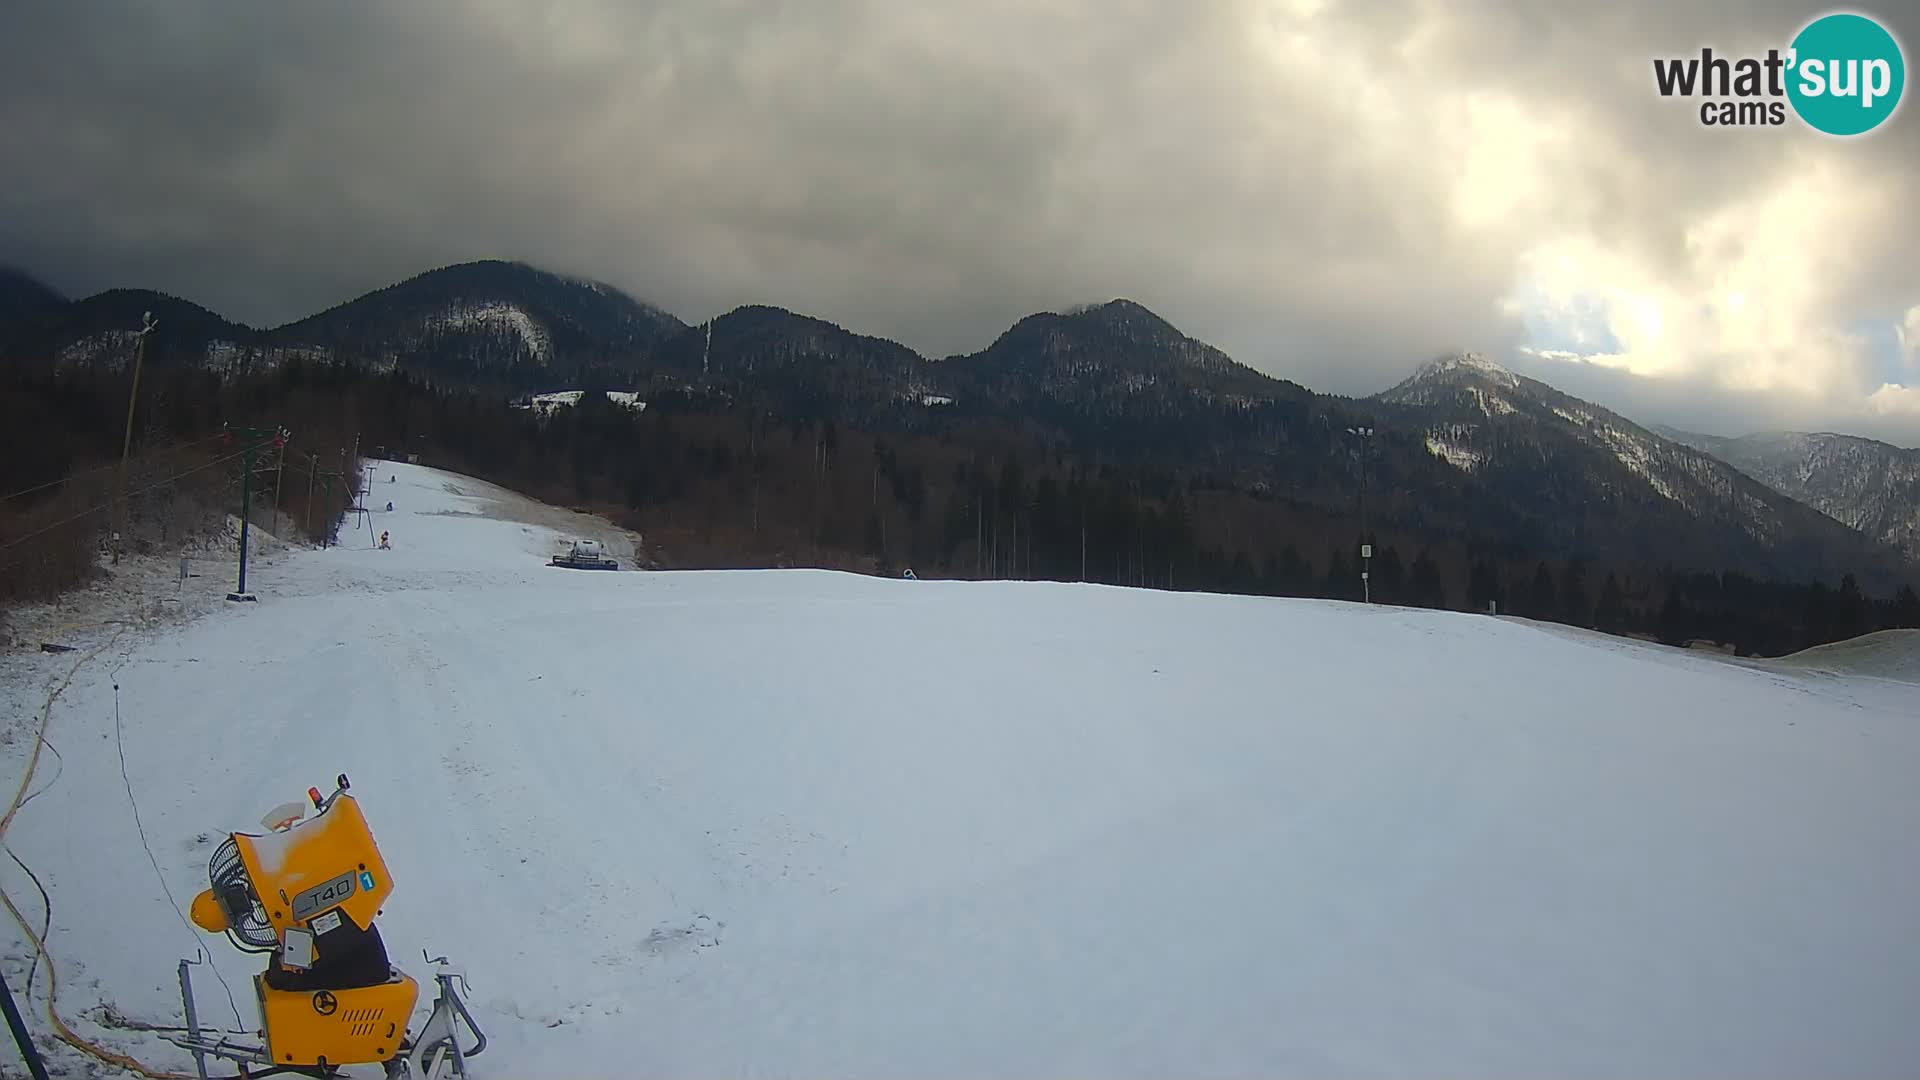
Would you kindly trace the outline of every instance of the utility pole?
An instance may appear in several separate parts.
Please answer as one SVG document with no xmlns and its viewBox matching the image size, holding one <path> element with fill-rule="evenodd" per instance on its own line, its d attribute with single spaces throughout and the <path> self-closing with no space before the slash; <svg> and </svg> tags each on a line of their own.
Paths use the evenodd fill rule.
<svg viewBox="0 0 1920 1080">
<path fill-rule="evenodd" d="M 243 444 L 243 483 L 238 561 L 238 577 L 236 589 L 225 596 L 228 601 L 249 602 L 258 599 L 246 590 L 246 569 L 249 534 L 251 480 L 260 451 L 270 445 L 276 452 L 283 448 L 288 435 L 285 429 L 242 428 L 237 430 L 229 429 L 224 436 L 230 446 L 237 435 Z"/>
<path fill-rule="evenodd" d="M 304 530 L 311 535 L 311 517 L 314 482 L 318 473 L 317 464 L 317 455 L 309 454 L 309 483 L 304 520 Z"/>
<path fill-rule="evenodd" d="M 1361 538 L 1360 551 L 1363 568 L 1361 574 L 1363 589 L 1363 602 L 1370 603 L 1370 559 L 1372 548 L 1367 528 L 1366 498 L 1369 474 L 1370 452 L 1375 429 L 1370 426 L 1346 428 L 1360 440 L 1361 474 L 1360 497 Z"/>
<path fill-rule="evenodd" d="M 981 514 L 980 498 L 976 490 L 974 498 L 974 506 L 976 521 L 976 543 L 975 574 L 976 578 L 984 577 L 983 544 L 983 526 Z"/>
<path fill-rule="evenodd" d="M 139 383 L 143 365 L 145 347 L 149 333 L 158 325 L 151 312 L 143 312 L 143 326 L 136 334 L 136 345 L 123 442 L 123 451 L 118 478 L 119 510 L 114 523 L 113 547 L 111 561 L 117 566 L 121 556 L 122 540 L 128 524 L 129 509 L 128 482 L 128 462 L 130 454 L 131 436 Z"/>
<path fill-rule="evenodd" d="M 327 506 L 331 506 L 331 487 L 334 477 L 330 474 L 320 476 L 320 481 L 323 491 L 323 498 Z M 322 528 L 322 549 L 329 546 L 329 537 L 330 529 Z"/>
<path fill-rule="evenodd" d="M 1080 524 L 1080 581 L 1084 584 L 1087 580 L 1087 489 L 1083 479 L 1079 484 Z"/>
<path fill-rule="evenodd" d="M 274 490 L 274 517 L 275 535 L 281 535 L 283 531 L 281 520 L 281 484 L 283 475 L 285 455 L 285 446 L 283 441 L 279 448 L 275 472 L 276 476 Z"/>
</svg>

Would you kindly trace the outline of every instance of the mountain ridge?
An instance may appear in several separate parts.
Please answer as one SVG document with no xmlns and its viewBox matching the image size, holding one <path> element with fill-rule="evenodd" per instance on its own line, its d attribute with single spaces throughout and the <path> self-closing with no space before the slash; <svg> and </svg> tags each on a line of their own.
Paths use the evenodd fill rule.
<svg viewBox="0 0 1920 1080">
<path fill-rule="evenodd" d="M 1894 546 L 1920 560 L 1920 449 L 1903 448 L 1878 440 L 1836 432 L 1767 431 L 1736 437 L 1710 436 L 1669 428 L 1670 437 L 1714 455 L 1764 484 L 1856 530 Z"/>
<path fill-rule="evenodd" d="M 1489 362 L 1466 355 L 1432 361 L 1374 399 L 1413 412 L 1407 422 L 1423 426 L 1428 452 L 1474 478 L 1493 484 L 1519 483 L 1545 466 L 1553 480 L 1533 485 L 1533 496 L 1564 525 L 1584 521 L 1598 508 L 1645 518 L 1654 527 L 1621 538 L 1644 561 L 1673 556 L 1676 539 L 1703 532 L 1723 544 L 1781 555 L 1762 559 L 1778 575 L 1806 557 L 1807 545 L 1831 544 L 1866 555 L 1873 540 L 1783 492 L 1766 485 L 1705 450 L 1668 439 L 1615 412 Z M 1707 526 L 1689 530 L 1688 518 Z"/>
<path fill-rule="evenodd" d="M 1695 448 L 1672 442 L 1618 414 L 1511 371 L 1473 350 L 1439 354 L 1392 387 L 1364 399 L 1322 394 L 1243 364 L 1128 298 L 1021 317 L 979 351 L 932 360 L 902 344 L 772 305 L 747 304 L 693 326 L 608 285 L 499 259 L 439 267 L 270 330 L 251 329 L 177 297 L 115 289 L 34 315 L 37 346 L 10 348 L 8 360 L 65 364 L 123 364 L 143 304 L 160 308 L 148 362 L 194 364 L 226 372 L 260 371 L 293 361 L 351 362 L 381 371 L 403 370 L 442 386 L 525 393 L 602 389 L 638 393 L 661 404 L 648 417 L 684 410 L 739 408 L 899 431 L 1018 430 L 1023 439 L 1098 460 L 1195 477 L 1198 482 L 1343 515 L 1364 480 L 1379 526 L 1486 547 L 1586 558 L 1608 553 L 1794 579 L 1856 569 L 1883 583 L 1901 574 L 1866 537 Z M 1363 461 L 1350 429 L 1377 428 Z"/>
</svg>

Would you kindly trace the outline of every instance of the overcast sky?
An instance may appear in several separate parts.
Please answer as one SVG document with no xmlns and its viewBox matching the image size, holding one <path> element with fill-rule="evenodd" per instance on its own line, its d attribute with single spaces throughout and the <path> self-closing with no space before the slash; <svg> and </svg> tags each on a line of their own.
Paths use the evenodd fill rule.
<svg viewBox="0 0 1920 1080">
<path fill-rule="evenodd" d="M 1777 426 L 1828 427 L 1920 445 L 1920 118 L 1912 101 L 1871 136 L 1839 141 L 1800 126 L 1708 130 L 1692 105 L 1653 92 L 1652 57 L 1781 49 L 1819 8 L 1776 0 L 931 0 L 407 1 L 247 4 L 22 0 L 0 11 L 0 256 L 74 296 L 121 284 L 162 288 L 254 326 L 281 323 L 437 265 L 480 257 L 514 258 L 616 284 L 692 322 L 751 301 L 793 308 L 939 356 L 981 348 L 1021 315 L 1125 295 L 1253 366 L 1332 393 L 1382 390 L 1436 351 L 1469 347 L 1639 418 L 1726 433 Z M 1916 54 L 1920 6 L 1880 0 L 1875 14 Z"/>
</svg>

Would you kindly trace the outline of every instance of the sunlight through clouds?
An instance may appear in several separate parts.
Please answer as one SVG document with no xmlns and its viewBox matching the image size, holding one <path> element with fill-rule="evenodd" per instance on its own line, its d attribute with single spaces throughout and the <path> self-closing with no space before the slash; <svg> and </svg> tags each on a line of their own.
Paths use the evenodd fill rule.
<svg viewBox="0 0 1920 1080">
<path fill-rule="evenodd" d="M 1249 365 L 1335 394 L 1371 395 L 1440 350 L 1472 347 L 1552 380 L 1568 352 L 1631 379 L 1639 419 L 1684 425 L 1702 416 L 1701 388 L 1720 388 L 1758 421 L 1786 413 L 1920 442 L 1920 423 L 1892 424 L 1884 404 L 1920 382 L 1920 316 L 1912 252 L 1920 249 L 1920 114 L 1909 108 L 1869 139 L 1840 142 L 1797 128 L 1704 130 L 1690 108 L 1657 95 L 1650 61 L 1714 43 L 1729 50 L 1780 44 L 1810 13 L 1794 0 L 1460 2 L 1456 0 L 986 0 L 964 4 L 818 0 L 809 3 L 436 0 L 257 6 L 201 25 L 171 9 L 116 0 L 79 0 L 0 13 L 0 120 L 8 134 L 8 182 L 0 187 L 0 256 L 72 294 L 155 284 L 251 325 L 276 325 L 437 265 L 475 258 L 514 258 L 607 281 L 693 322 L 744 303 L 779 304 L 939 356 L 978 349 L 1027 313 L 1126 295 Z M 1920 40 L 1920 14 L 1894 13 L 1906 40 Z M 141 169 L 122 168 L 126 146 L 140 146 Z"/>
<path fill-rule="evenodd" d="M 1896 188 L 1827 161 L 1809 163 L 1748 198 L 1722 206 L 1686 229 L 1685 259 L 1666 270 L 1644 264 L 1592 237 L 1562 239 L 1526 254 L 1509 308 L 1539 324 L 1556 327 L 1574 318 L 1576 301 L 1584 300 L 1588 319 L 1597 305 L 1615 348 L 1583 354 L 1583 359 L 1649 377 L 1703 378 L 1732 390 L 1781 393 L 1843 409 L 1851 402 L 1881 416 L 1908 411 L 1886 403 L 1907 400 L 1900 385 L 1883 383 L 1870 340 L 1846 329 L 1857 317 L 1848 304 L 1861 268 L 1853 261 L 1901 212 Z M 1530 343 L 1564 350 L 1565 342 Z"/>
</svg>

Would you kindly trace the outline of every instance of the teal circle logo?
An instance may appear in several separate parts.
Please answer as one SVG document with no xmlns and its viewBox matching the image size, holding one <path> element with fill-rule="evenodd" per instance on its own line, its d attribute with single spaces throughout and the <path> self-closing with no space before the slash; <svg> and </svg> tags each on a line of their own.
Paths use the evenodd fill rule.
<svg viewBox="0 0 1920 1080">
<path fill-rule="evenodd" d="M 1852 136 L 1871 131 L 1891 117 L 1898 107 L 1904 89 L 1905 69 L 1903 53 L 1892 34 L 1871 18 L 1853 13 L 1834 13 L 1815 19 L 1797 34 L 1790 45 L 1788 97 L 1796 113 L 1810 126 L 1829 135 Z"/>
</svg>

